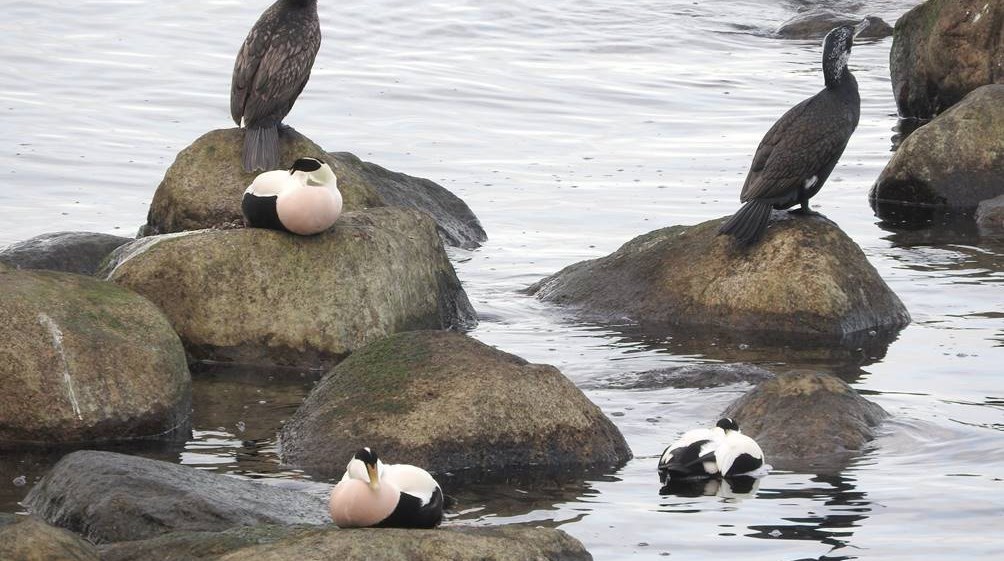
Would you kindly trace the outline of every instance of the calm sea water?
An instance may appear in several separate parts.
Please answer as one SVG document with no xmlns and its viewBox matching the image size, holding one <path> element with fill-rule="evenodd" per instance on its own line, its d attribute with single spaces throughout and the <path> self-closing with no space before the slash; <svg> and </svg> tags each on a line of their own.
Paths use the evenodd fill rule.
<svg viewBox="0 0 1004 561">
<path fill-rule="evenodd" d="M 473 336 L 530 360 L 554 364 L 586 390 L 623 431 L 637 457 L 618 472 L 579 480 L 456 489 L 461 510 L 451 523 L 529 522 L 560 527 L 583 541 L 597 559 L 726 558 L 761 559 L 1000 559 L 1004 540 L 995 529 L 1004 515 L 1004 246 L 958 227 L 904 233 L 883 229 L 867 203 L 866 192 L 890 156 L 897 119 L 888 79 L 889 39 L 856 45 L 850 62 L 862 88 L 861 124 L 815 206 L 850 234 L 913 314 L 914 321 L 888 348 L 858 356 L 806 357 L 765 348 L 689 344 L 684 337 L 640 335 L 627 326 L 592 326 L 517 291 L 572 262 L 607 254 L 636 235 L 667 225 L 695 223 L 734 212 L 749 160 L 763 133 L 787 108 L 821 88 L 819 41 L 779 40 L 769 33 L 798 10 L 817 3 L 880 16 L 891 23 L 917 0 L 855 2 L 679 0 L 509 2 L 368 0 L 320 2 L 324 41 L 313 76 L 287 121 L 331 151 L 350 151 L 387 167 L 441 182 L 469 202 L 490 235 L 478 251 L 450 251 L 458 272 L 483 319 Z M 228 127 L 229 78 L 236 50 L 267 1 L 19 1 L 3 0 L 0 24 L 0 245 L 58 230 L 87 230 L 132 235 L 143 221 L 154 190 L 178 151 L 209 129 Z M 746 389 L 625 391 L 606 388 L 602 381 L 632 372 L 690 362 L 746 360 L 786 369 L 807 366 L 839 374 L 893 414 L 881 437 L 839 476 L 775 471 L 749 496 L 660 497 L 654 467 L 662 448 L 684 430 L 706 422 Z M 313 384 L 314 374 L 223 371 L 195 375 L 196 437 L 184 447 L 126 450 L 323 493 L 326 484 L 277 464 L 273 435 Z M 6 452 L 0 460 L 0 510 L 9 511 L 60 453 Z"/>
</svg>

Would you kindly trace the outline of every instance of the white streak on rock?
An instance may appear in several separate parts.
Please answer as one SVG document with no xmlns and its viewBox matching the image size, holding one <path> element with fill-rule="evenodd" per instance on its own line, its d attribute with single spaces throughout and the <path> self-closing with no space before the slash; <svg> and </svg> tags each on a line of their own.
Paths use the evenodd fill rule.
<svg viewBox="0 0 1004 561">
<path fill-rule="evenodd" d="M 62 364 L 62 372 L 68 395 L 74 414 L 77 416 L 78 420 L 82 420 L 81 410 L 76 396 L 69 370 L 69 366 L 63 346 L 63 334 L 53 319 L 44 313 L 38 313 L 38 320 L 41 325 L 49 330 L 53 340 L 53 345 L 59 356 Z"/>
</svg>

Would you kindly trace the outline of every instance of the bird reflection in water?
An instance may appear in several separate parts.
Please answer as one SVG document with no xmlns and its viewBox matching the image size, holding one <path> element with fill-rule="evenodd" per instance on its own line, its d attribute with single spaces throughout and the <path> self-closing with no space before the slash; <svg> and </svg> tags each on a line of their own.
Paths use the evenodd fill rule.
<svg viewBox="0 0 1004 561">
<path fill-rule="evenodd" d="M 704 496 L 716 496 L 726 499 L 745 500 L 755 496 L 759 487 L 760 479 L 755 477 L 741 476 L 724 479 L 712 478 L 686 478 L 670 479 L 659 491 L 660 495 L 670 495 L 689 498 Z"/>
</svg>

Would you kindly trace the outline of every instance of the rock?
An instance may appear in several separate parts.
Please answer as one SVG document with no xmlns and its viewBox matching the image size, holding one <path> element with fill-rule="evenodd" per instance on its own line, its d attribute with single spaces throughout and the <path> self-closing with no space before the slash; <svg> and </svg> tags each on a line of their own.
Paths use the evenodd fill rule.
<svg viewBox="0 0 1004 561">
<path fill-rule="evenodd" d="M 331 523 L 324 498 L 175 464 L 109 452 L 79 451 L 65 456 L 41 479 L 24 500 L 24 504 L 32 512 L 50 523 L 78 533 L 96 543 L 141 540 L 176 531 L 221 531 L 237 526 L 252 526 L 262 524 L 320 524 Z"/>
<path fill-rule="evenodd" d="M 272 543 L 286 537 L 302 533 L 316 527 L 300 525 L 280 526 L 266 525 L 244 526 L 218 532 L 174 532 L 149 539 L 123 542 L 103 545 L 100 549 L 102 561 L 126 561 L 147 560 L 168 561 L 215 561 L 218 556 L 246 547 Z"/>
<path fill-rule="evenodd" d="M 0 379 L 5 383 L 0 398 L 0 441 L 51 443 L 92 442 L 146 438 L 186 440 L 188 433 L 191 382 L 183 347 L 167 319 L 149 300 L 116 285 L 76 274 L 45 271 L 0 271 L 0 336 Z"/>
<path fill-rule="evenodd" d="M 246 548 L 219 557 L 218 561 L 327 561 L 334 558 L 343 561 L 522 561 L 528 560 L 585 561 L 593 559 L 579 541 L 560 530 L 512 525 L 482 528 L 454 528 L 435 530 L 383 529 L 364 529 L 342 530 L 331 527 L 315 529 L 268 544 Z"/>
<path fill-rule="evenodd" d="M 841 13 L 825 8 L 813 8 L 796 15 L 782 24 L 775 33 L 782 38 L 806 40 L 811 39 L 822 39 L 834 28 L 845 25 L 854 25 L 865 19 L 869 19 L 869 26 L 857 36 L 862 39 L 879 39 L 891 36 L 894 28 L 880 18 L 875 16 L 864 17 Z"/>
<path fill-rule="evenodd" d="M 209 228 L 229 228 L 243 223 L 240 206 L 242 194 L 257 174 L 243 171 L 240 164 L 244 133 L 240 128 L 212 130 L 180 152 L 175 161 L 167 171 L 153 198 L 142 235 L 153 235 Z M 316 157 L 328 163 L 339 177 L 338 187 L 342 194 L 346 212 L 383 205 L 371 186 L 357 181 L 358 176 L 351 174 L 342 175 L 339 163 L 309 139 L 289 128 L 280 132 L 280 160 L 283 166 L 290 166 L 295 159 L 302 156 Z"/>
<path fill-rule="evenodd" d="M 870 196 L 873 200 L 918 205 L 940 205 L 965 208 L 975 207 L 983 200 L 1004 194 L 1004 84 L 980 87 L 956 105 L 906 138 L 880 175 L 872 189 Z"/>
<path fill-rule="evenodd" d="M 92 545 L 74 534 L 48 525 L 34 517 L 26 517 L 16 523 L 8 526 L 0 527 L 0 558 L 4 561 L 101 561 L 97 549 Z"/>
<path fill-rule="evenodd" d="M 890 57 L 890 67 L 893 90 L 900 114 L 905 117 L 929 119 L 947 109 L 981 86 L 994 83 L 1004 83 L 1004 34 L 1000 31 L 1004 26 L 1004 0 L 928 0 L 903 15 L 896 23 Z"/>
<path fill-rule="evenodd" d="M 878 405 L 866 400 L 840 379 L 828 374 L 805 371 L 793 371 L 762 382 L 749 392 L 731 404 L 722 415 L 736 419 L 744 433 L 756 440 L 763 450 L 768 461 L 775 467 L 781 467 L 813 463 L 838 469 L 842 464 L 834 458 L 846 457 L 860 451 L 875 435 L 874 430 L 888 414 Z"/>
<path fill-rule="evenodd" d="M 385 204 L 417 209 L 427 213 L 435 220 L 439 228 L 439 232 L 445 244 L 468 249 L 476 248 L 488 238 L 478 219 L 464 201 L 443 187 L 429 180 L 391 171 L 370 162 L 364 162 L 354 155 L 346 152 L 334 152 L 329 154 L 338 164 L 339 182 L 344 177 L 352 176 L 357 183 L 372 185 Z"/>
<path fill-rule="evenodd" d="M 128 238 L 99 233 L 83 232 L 60 232 L 40 235 L 25 241 L 19 242 L 0 250 L 0 260 L 14 268 L 27 269 L 42 269 L 92 275 L 96 272 L 105 258 L 116 248 L 132 240 Z"/>
<path fill-rule="evenodd" d="M 997 237 L 1004 235 L 1004 194 L 991 199 L 982 201 L 978 206 L 976 214 L 976 222 L 981 234 L 990 237 L 990 236 Z"/>
<path fill-rule="evenodd" d="M 417 464 L 435 473 L 465 470 L 481 473 L 522 468 L 569 470 L 594 465 L 620 465 L 632 456 L 621 433 L 579 389 L 553 366 L 534 364 L 455 332 L 420 331 L 394 335 L 357 350 L 325 377 L 284 426 L 279 439 L 283 461 L 326 476 L 340 475 L 358 447 L 371 446 L 386 462 Z"/>
<path fill-rule="evenodd" d="M 412 329 L 461 327 L 474 323 L 474 312 L 446 255 L 432 219 L 415 210 L 385 207 L 345 214 L 332 229 L 317 236 L 303 237 L 264 229 L 210 230 L 141 239 L 118 250 L 109 261 L 109 279 L 149 297 L 167 314 L 193 358 L 260 364 L 314 366 L 333 363 L 358 347 L 392 333 Z"/>
<path fill-rule="evenodd" d="M 609 389 L 622 389 L 631 390 L 635 389 L 688 388 L 704 389 L 742 383 L 755 384 L 774 377 L 772 372 L 751 364 L 693 364 L 652 370 L 620 376 L 603 381 L 602 386 Z"/>
<path fill-rule="evenodd" d="M 803 217 L 775 211 L 772 224 L 759 244 L 748 250 L 737 248 L 730 237 L 716 235 L 723 218 L 691 226 L 675 226 L 650 232 L 632 240 L 607 257 L 577 263 L 531 286 L 527 291 L 546 301 L 574 307 L 584 316 L 602 321 L 634 320 L 647 328 L 674 326 L 708 326 L 733 332 L 787 333 L 809 337 L 833 337 L 870 329 L 896 329 L 909 322 L 909 314 L 853 241 L 834 224 L 822 216 Z"/>
</svg>

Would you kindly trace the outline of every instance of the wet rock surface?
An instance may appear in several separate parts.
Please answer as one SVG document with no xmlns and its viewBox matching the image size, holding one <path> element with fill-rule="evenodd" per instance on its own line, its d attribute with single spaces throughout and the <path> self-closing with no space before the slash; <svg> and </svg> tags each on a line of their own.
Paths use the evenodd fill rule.
<svg viewBox="0 0 1004 561">
<path fill-rule="evenodd" d="M 982 201 L 1004 194 L 1004 84 L 980 87 L 950 109 L 929 123 L 919 128 L 904 140 L 877 180 L 870 195 L 873 200 L 914 205 L 943 206 L 967 208 L 975 207 Z"/>
<path fill-rule="evenodd" d="M 598 465 L 620 465 L 632 456 L 620 432 L 585 395 L 553 366 L 530 363 L 458 333 L 423 331 L 397 334 L 356 351 L 325 376 L 283 428 L 280 438 L 283 461 L 322 475 L 337 476 L 358 448 L 370 445 L 386 462 L 415 464 L 436 473 L 470 470 L 485 474 L 520 468 L 572 470 Z"/>
<path fill-rule="evenodd" d="M 96 543 L 115 542 L 149 539 L 166 533 L 182 531 L 223 531 L 236 526 L 310 524 L 330 523 L 325 498 L 208 472 L 176 464 L 109 452 L 79 451 L 65 456 L 30 492 L 24 502 L 31 512 L 50 523 L 77 533 Z"/>
<path fill-rule="evenodd" d="M 75 274 L 46 271 L 12 271 L 0 272 L 0 337 L 0 380 L 4 380 L 4 390 L 0 397 L 0 441 L 45 444 L 144 439 L 184 439 L 188 436 L 191 382 L 183 347 L 167 319 L 153 303 L 133 292 L 110 283 Z"/>
<path fill-rule="evenodd" d="M 443 187 L 429 180 L 391 171 L 371 162 L 364 162 L 354 155 L 346 152 L 334 152 L 328 154 L 338 162 L 339 180 L 349 174 L 358 175 L 358 181 L 372 186 L 385 204 L 415 209 L 428 213 L 436 222 L 441 236 L 445 244 L 470 249 L 478 247 L 488 238 L 478 219 L 464 201 Z"/>
<path fill-rule="evenodd" d="M 987 84 L 1004 83 L 1004 34 L 1000 31 L 1004 26 L 1004 0 L 927 0 L 903 15 L 896 23 L 890 57 L 890 66 L 893 90 L 901 116 L 929 119 L 946 110 L 974 90 Z"/>
<path fill-rule="evenodd" d="M 193 358 L 232 362 L 297 366 L 331 364 L 364 344 L 398 331 L 469 326 L 476 322 L 474 312 L 447 256 L 431 219 L 418 211 L 391 206 L 346 214 L 329 231 L 308 238 L 264 229 L 211 230 L 140 239 L 118 250 L 110 263 L 108 279 L 145 295 L 164 310 Z"/>
<path fill-rule="evenodd" d="M 58 232 L 39 235 L 30 239 L 10 245 L 0 250 L 0 261 L 14 268 L 25 269 L 40 269 L 92 275 L 99 269 L 102 262 L 114 249 L 133 240 L 128 238 L 106 234 L 87 232 Z"/>
<path fill-rule="evenodd" d="M 770 464 L 777 468 L 828 470 L 839 471 L 850 457 L 858 453 L 875 435 L 875 429 L 888 415 L 880 406 L 865 399 L 843 381 L 832 375 L 807 371 L 796 371 L 783 374 L 760 383 L 752 390 L 731 404 L 722 415 L 736 419 L 744 433 L 756 440 L 763 450 Z"/>
<path fill-rule="evenodd" d="M 736 247 L 730 237 L 716 235 L 723 218 L 691 226 L 673 226 L 639 236 L 608 256 L 575 264 L 529 287 L 528 292 L 545 301 L 574 308 L 580 316 L 601 321 L 635 321 L 650 329 L 689 325 L 748 332 L 782 332 L 794 335 L 835 337 L 875 328 L 895 330 L 909 322 L 909 313 L 853 241 L 832 222 L 821 216 L 794 216 L 784 212 L 775 212 L 763 241 L 746 250 Z"/>
<path fill-rule="evenodd" d="M 976 222 L 981 234 L 986 236 L 997 237 L 1004 237 L 1004 194 L 994 198 L 983 201 L 979 204 L 976 214 Z"/>
<path fill-rule="evenodd" d="M 101 561 L 97 549 L 91 544 L 72 533 L 49 525 L 35 517 L 24 517 L 15 523 L 0 527 L 0 558 L 4 561 Z"/>
<path fill-rule="evenodd" d="M 317 527 L 304 525 L 263 525 L 237 527 L 222 531 L 211 531 L 175 532 L 148 539 L 106 544 L 99 547 L 102 561 L 127 561 L 146 560 L 169 561 L 209 561 L 217 559 L 221 555 L 247 547 L 268 544 L 308 531 Z"/>
</svg>

